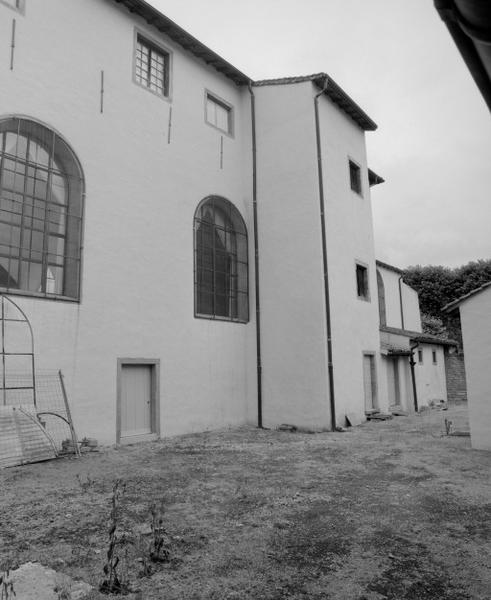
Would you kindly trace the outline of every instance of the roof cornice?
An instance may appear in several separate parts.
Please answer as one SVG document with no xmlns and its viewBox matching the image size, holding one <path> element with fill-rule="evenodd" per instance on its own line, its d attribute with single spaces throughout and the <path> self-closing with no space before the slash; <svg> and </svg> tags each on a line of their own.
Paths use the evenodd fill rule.
<svg viewBox="0 0 491 600">
<path fill-rule="evenodd" d="M 251 79 L 197 39 L 160 12 L 144 0 L 113 0 L 114 2 L 127 8 L 129 12 L 137 15 L 144 19 L 148 24 L 154 27 L 177 43 L 183 48 L 233 81 L 237 85 L 248 85 L 251 81 Z"/>
<path fill-rule="evenodd" d="M 288 77 L 273 79 L 261 80 L 253 82 L 254 86 L 286 85 L 311 81 L 331 99 L 342 110 L 355 121 L 360 128 L 366 131 L 373 131 L 377 129 L 377 125 L 350 97 L 328 74 L 322 72 L 314 74 L 301 76 Z"/>
<path fill-rule="evenodd" d="M 377 125 L 350 97 L 336 82 L 325 73 L 320 73 L 304 76 L 258 81 L 254 81 L 182 28 L 173 21 L 144 0 L 111 0 L 115 3 L 125 7 L 129 12 L 137 15 L 159 31 L 166 35 L 186 50 L 230 79 L 237 85 L 252 85 L 256 86 L 288 84 L 306 81 L 311 81 L 318 87 L 365 131 L 372 131 L 377 129 Z M 381 183 L 383 179 L 376 175 L 377 183 Z"/>
</svg>

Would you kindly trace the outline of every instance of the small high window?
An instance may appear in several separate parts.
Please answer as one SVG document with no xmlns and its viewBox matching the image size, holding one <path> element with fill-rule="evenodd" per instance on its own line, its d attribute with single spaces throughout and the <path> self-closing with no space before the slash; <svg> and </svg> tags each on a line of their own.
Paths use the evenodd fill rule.
<svg viewBox="0 0 491 600">
<path fill-rule="evenodd" d="M 220 99 L 206 91 L 205 108 L 205 119 L 207 123 L 226 133 L 231 135 L 233 132 L 233 128 L 232 107 Z"/>
<path fill-rule="evenodd" d="M 432 360 L 434 365 L 438 364 L 437 363 L 437 355 L 436 351 L 433 350 L 432 353 Z"/>
<path fill-rule="evenodd" d="M 214 196 L 205 199 L 198 207 L 194 217 L 195 253 L 195 316 L 216 319 L 244 322 L 248 322 L 248 248 L 246 227 L 240 214 L 233 204 L 223 198 Z"/>
<path fill-rule="evenodd" d="M 169 53 L 143 37 L 137 33 L 135 64 L 135 81 L 140 85 L 147 88 L 160 95 L 167 97 L 169 94 L 169 75 L 170 57 Z"/>
<path fill-rule="evenodd" d="M 418 362 L 419 364 L 423 364 L 423 352 L 422 350 L 418 350 Z"/>
<path fill-rule="evenodd" d="M 350 160 L 349 159 L 349 163 L 350 185 L 352 190 L 361 195 L 362 191 L 361 178 L 361 172 L 360 168 L 357 164 Z"/>
<path fill-rule="evenodd" d="M 369 300 L 368 270 L 366 266 L 357 263 L 356 268 L 356 276 L 357 294 L 358 298 L 365 300 Z"/>
</svg>

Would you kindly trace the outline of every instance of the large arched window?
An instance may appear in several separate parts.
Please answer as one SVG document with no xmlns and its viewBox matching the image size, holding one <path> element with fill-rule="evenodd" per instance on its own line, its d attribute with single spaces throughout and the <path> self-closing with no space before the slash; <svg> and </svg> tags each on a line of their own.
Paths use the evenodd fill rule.
<svg viewBox="0 0 491 600">
<path fill-rule="evenodd" d="M 67 143 L 57 134 L 43 125 L 27 119 L 14 117 L 0 120 L 0 287 L 11 292 L 47 297 L 79 298 L 84 183 L 79 162 Z"/>
<path fill-rule="evenodd" d="M 248 255 L 246 227 L 240 214 L 233 204 L 224 198 L 213 196 L 203 200 L 197 208 L 194 219 L 195 253 L 195 315 L 199 317 L 222 319 L 243 322 L 248 322 Z"/>
</svg>

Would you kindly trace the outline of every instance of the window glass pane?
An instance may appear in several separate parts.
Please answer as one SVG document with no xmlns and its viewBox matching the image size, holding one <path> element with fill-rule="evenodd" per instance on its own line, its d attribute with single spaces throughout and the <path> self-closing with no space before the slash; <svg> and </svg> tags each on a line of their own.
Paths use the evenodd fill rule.
<svg viewBox="0 0 491 600">
<path fill-rule="evenodd" d="M 207 122 L 225 132 L 230 133 L 231 129 L 231 108 L 208 94 L 206 98 L 206 102 L 205 117 Z"/>
<path fill-rule="evenodd" d="M 167 59 L 168 55 L 145 40 L 138 35 L 136 50 L 135 71 L 135 77 L 137 82 L 162 95 L 167 95 L 166 83 L 167 79 L 168 62 Z"/>
<path fill-rule="evenodd" d="M 217 104 L 216 107 L 216 126 L 221 129 L 228 132 L 229 130 L 229 109 L 226 108 Z"/>
<path fill-rule="evenodd" d="M 3 134 L 4 146 L 0 145 L 0 181 L 2 185 L 0 200 L 0 256 L 2 260 L 0 272 L 0 287 L 17 288 L 38 294 L 53 293 L 77 297 L 80 254 L 82 199 L 83 183 L 78 175 L 78 164 L 65 143 L 51 131 L 36 123 L 23 119 L 12 118 L 1 125 L 7 132 Z M 71 258 L 70 265 L 66 266 L 64 254 L 65 248 L 69 249 Z M 60 170 L 60 165 L 67 165 L 69 175 Z M 67 177 L 71 177 L 70 198 L 68 192 Z M 17 156 L 15 161 L 8 158 L 7 153 Z"/>
<path fill-rule="evenodd" d="M 232 204 L 221 198 L 211 198 L 197 209 L 195 217 L 195 264 L 196 314 L 220 318 L 247 320 L 247 310 L 242 309 L 241 314 L 246 316 L 239 316 L 239 290 L 242 295 L 241 302 L 247 304 L 248 283 L 247 278 L 247 248 L 246 237 L 240 234 L 242 244 L 237 248 L 236 239 L 237 235 L 233 225 L 234 221 L 242 223 L 240 215 Z"/>
</svg>

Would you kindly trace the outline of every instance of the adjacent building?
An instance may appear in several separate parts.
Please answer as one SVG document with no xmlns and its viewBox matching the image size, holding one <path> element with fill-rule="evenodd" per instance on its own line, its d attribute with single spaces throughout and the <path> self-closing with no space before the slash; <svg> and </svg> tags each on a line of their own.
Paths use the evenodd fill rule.
<svg viewBox="0 0 491 600">
<path fill-rule="evenodd" d="M 461 321 L 466 373 L 469 420 L 472 447 L 477 449 L 491 450 L 491 400 L 490 396 L 491 382 L 489 367 L 491 356 L 491 282 L 478 288 L 445 306 L 443 310 L 448 313 L 459 310 Z"/>
<path fill-rule="evenodd" d="M 384 370 L 387 374 L 387 394 L 390 407 L 410 411 L 447 402 L 447 394 L 445 364 L 445 351 L 455 347 L 454 341 L 423 333 L 417 292 L 403 282 L 403 271 L 381 261 L 377 261 L 377 277 L 380 319 L 381 350 Z"/>
</svg>

